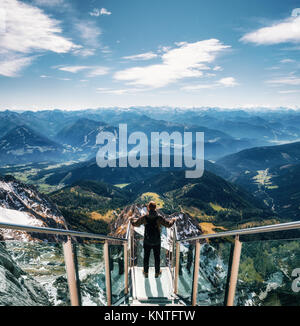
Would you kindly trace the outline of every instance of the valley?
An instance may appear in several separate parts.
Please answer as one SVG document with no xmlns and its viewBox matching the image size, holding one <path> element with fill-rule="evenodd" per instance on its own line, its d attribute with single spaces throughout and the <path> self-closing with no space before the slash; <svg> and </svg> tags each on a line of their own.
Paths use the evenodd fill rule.
<svg viewBox="0 0 300 326">
<path fill-rule="evenodd" d="M 242 111 L 221 112 L 211 109 L 206 111 L 178 110 L 169 115 L 168 110 L 161 110 L 159 115 L 155 108 L 140 109 L 131 110 L 57 111 L 24 112 L 17 115 L 6 111 L 0 113 L 12 129 L 2 135 L 0 143 L 0 189 L 0 206 L 6 219 L 16 218 L 36 225 L 59 226 L 78 231 L 123 236 L 130 212 L 140 215 L 150 200 L 156 201 L 160 213 L 168 217 L 178 217 L 177 227 L 181 236 L 212 233 L 299 220 L 300 147 L 297 141 L 300 134 L 294 122 L 297 118 L 294 112 L 284 112 L 272 115 Z M 203 176 L 197 179 L 186 179 L 184 168 L 142 168 L 98 167 L 95 158 L 98 149 L 95 139 L 100 130 L 114 132 L 120 123 L 128 123 L 128 130 L 133 131 L 143 130 L 148 136 L 153 130 L 163 132 L 205 131 L 205 170 Z M 283 302 L 292 298 L 286 294 L 288 287 L 288 274 L 283 255 L 293 248 L 298 258 L 299 244 L 295 241 L 285 242 L 270 235 L 271 242 L 267 241 L 257 250 L 258 242 L 245 243 L 237 293 L 237 304 L 265 305 Z M 16 262 L 23 272 L 35 276 L 23 286 L 38 289 L 42 283 L 46 291 L 38 304 L 51 305 L 61 305 L 69 300 L 63 294 L 67 282 L 58 255 L 61 251 L 59 244 L 55 245 L 56 239 L 51 238 L 48 246 L 41 245 L 42 258 L 27 256 L 28 248 L 10 241 L 2 255 L 13 258 L 12 265 Z M 201 256 L 199 299 L 204 304 L 221 304 L 228 266 L 230 240 L 223 242 L 210 241 L 203 244 Z M 78 243 L 83 299 L 85 304 L 105 304 L 103 264 L 95 264 L 92 257 L 103 257 L 101 245 L 86 242 Z M 4 240 L 32 239 L 26 235 L 3 233 Z M 22 283 L 23 275 L 15 269 L 14 283 Z M 38 121 L 43 127 L 43 136 L 33 125 Z M 39 259 L 49 268 L 47 274 L 39 265 Z M 298 238 L 298 233 L 287 233 L 286 238 Z M 31 302 L 29 297 L 20 292 L 26 302 Z M 291 266 L 295 266 L 299 258 L 290 261 Z M 276 252 L 276 257 L 270 256 L 268 252 Z M 262 251 L 264 266 L 260 263 Z M 285 144 L 274 146 L 276 142 Z M 11 283 L 11 291 L 16 291 Z"/>
<path fill-rule="evenodd" d="M 133 203 L 144 204 L 151 198 L 159 202 L 163 210 L 171 214 L 175 212 L 186 211 L 200 223 L 213 223 L 221 227 L 238 227 L 238 225 L 260 225 L 265 221 L 282 221 L 298 218 L 296 206 L 287 202 L 297 197 L 297 191 L 280 202 L 278 194 L 282 186 L 283 180 L 278 185 L 278 166 L 297 165 L 300 157 L 300 150 L 296 125 L 297 113 L 293 111 L 275 111 L 271 116 L 269 111 L 253 112 L 238 110 L 225 111 L 214 109 L 201 110 L 159 109 L 149 107 L 145 108 L 88 110 L 76 111 L 46 111 L 14 113 L 9 111 L 0 112 L 1 120 L 11 130 L 2 137 L 2 163 L 0 167 L 0 175 L 12 175 L 19 180 L 36 187 L 39 191 L 49 194 L 66 216 L 72 216 L 73 227 L 85 229 L 92 225 L 92 229 L 108 232 L 109 220 L 114 218 L 126 205 Z M 109 168 L 99 168 L 95 160 L 97 151 L 96 136 L 100 130 L 115 133 L 118 125 L 126 122 L 129 132 L 141 130 L 147 134 L 153 131 L 179 132 L 184 131 L 205 131 L 205 176 L 198 182 L 186 182 L 180 168 Z M 18 148 L 25 148 L 24 144 L 28 145 L 29 156 L 22 155 L 22 162 L 12 165 L 17 158 L 10 153 L 18 153 Z M 48 143 L 57 146 L 52 157 L 38 145 L 47 140 L 46 134 L 49 138 Z M 34 128 L 37 120 L 43 129 L 44 136 L 40 136 Z M 274 142 L 287 141 L 292 143 L 273 146 Z M 29 146 L 35 146 L 40 149 L 38 155 Z M 9 144 L 11 148 L 7 152 L 3 151 Z M 19 137 L 13 138 L 14 133 Z M 289 128 L 294 131 L 288 133 Z M 33 161 L 30 156 L 35 157 Z"/>
</svg>

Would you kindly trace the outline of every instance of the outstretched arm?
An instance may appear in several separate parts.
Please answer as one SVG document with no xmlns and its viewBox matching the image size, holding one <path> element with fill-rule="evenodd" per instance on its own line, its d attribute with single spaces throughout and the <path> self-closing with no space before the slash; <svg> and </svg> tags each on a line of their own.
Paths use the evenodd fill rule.
<svg viewBox="0 0 300 326">
<path fill-rule="evenodd" d="M 134 227 L 138 227 L 145 223 L 145 216 L 140 216 L 142 217 L 136 218 L 133 217 L 129 218 L 129 220 Z"/>
<path fill-rule="evenodd" d="M 164 226 L 168 228 L 169 228 L 173 226 L 176 220 L 176 218 L 173 218 L 170 220 L 167 219 L 162 216 L 159 216 L 160 220 L 160 223 Z"/>
</svg>

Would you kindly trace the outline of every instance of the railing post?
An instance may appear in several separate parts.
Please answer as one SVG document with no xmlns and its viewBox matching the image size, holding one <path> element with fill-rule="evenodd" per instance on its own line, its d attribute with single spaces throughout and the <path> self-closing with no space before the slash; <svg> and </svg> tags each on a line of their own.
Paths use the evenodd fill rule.
<svg viewBox="0 0 300 326">
<path fill-rule="evenodd" d="M 72 247 L 71 239 L 68 235 L 68 239 L 66 243 L 65 241 L 63 244 L 64 257 L 67 275 L 68 284 L 70 297 L 71 305 L 74 306 L 79 306 L 79 300 L 77 284 L 76 278 L 76 274 Z"/>
<path fill-rule="evenodd" d="M 174 294 L 178 294 L 178 282 L 179 272 L 180 256 L 180 243 L 178 242 L 176 242 L 176 255 L 175 266 L 175 270 L 174 287 Z"/>
<path fill-rule="evenodd" d="M 232 306 L 234 305 L 234 301 L 238 276 L 239 267 L 242 244 L 239 240 L 239 235 L 236 235 L 233 255 L 232 262 L 230 279 L 228 292 L 227 299 L 227 306 Z"/>
<path fill-rule="evenodd" d="M 134 268 L 135 264 L 135 235 L 134 227 L 132 225 L 131 228 L 131 243 L 130 250 L 131 248 L 130 257 L 131 255 L 130 260 L 130 267 Z"/>
<path fill-rule="evenodd" d="M 173 226 L 171 233 L 170 250 L 169 249 L 170 255 L 170 265 L 169 263 L 171 275 L 173 284 L 173 288 L 174 286 L 175 271 L 176 257 L 176 241 L 175 230 Z"/>
<path fill-rule="evenodd" d="M 128 267 L 129 269 L 128 262 L 128 244 L 126 241 L 124 244 L 124 271 L 125 271 L 124 275 L 125 283 L 125 287 L 124 292 L 126 296 L 128 293 Z"/>
<path fill-rule="evenodd" d="M 75 273 L 77 288 L 78 296 L 79 306 L 82 306 L 82 301 L 80 287 L 79 266 L 78 268 L 78 253 L 76 243 L 73 243 L 72 247 L 73 251 L 74 260 L 75 268 Z"/>
<path fill-rule="evenodd" d="M 199 271 L 200 253 L 200 243 L 198 239 L 196 242 L 195 255 L 194 266 L 194 270 L 193 284 L 192 299 L 192 306 L 196 306 L 197 302 L 198 281 Z"/>
<path fill-rule="evenodd" d="M 233 242 L 230 246 L 230 251 L 228 263 L 227 273 L 225 289 L 224 302 L 224 306 L 228 305 L 227 304 L 229 288 L 231 272 L 233 257 L 234 248 L 234 244 Z"/>
<path fill-rule="evenodd" d="M 104 247 L 104 252 L 105 270 L 106 289 L 107 301 L 107 305 L 110 306 L 111 306 L 112 301 L 111 298 L 111 281 L 110 272 L 109 253 L 109 247 L 108 240 L 105 240 Z"/>
</svg>

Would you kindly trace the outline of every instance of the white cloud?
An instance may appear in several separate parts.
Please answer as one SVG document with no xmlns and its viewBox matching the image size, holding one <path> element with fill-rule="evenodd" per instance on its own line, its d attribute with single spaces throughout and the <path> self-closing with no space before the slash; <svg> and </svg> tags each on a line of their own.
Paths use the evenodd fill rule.
<svg viewBox="0 0 300 326">
<path fill-rule="evenodd" d="M 48 16 L 40 9 L 16 0 L 2 0 L 1 3 L 2 8 L 5 12 L 5 33 L 0 33 L 0 60 L 1 70 L 0 74 L 13 77 L 18 76 L 18 72 L 25 68 L 34 60 L 35 56 L 28 55 L 36 52 L 41 53 L 47 51 L 51 51 L 57 53 L 65 53 L 81 48 L 70 40 L 62 36 L 62 30 L 58 21 Z"/>
<path fill-rule="evenodd" d="M 158 55 L 152 52 L 149 52 L 140 54 L 136 55 L 128 56 L 123 57 L 123 59 L 130 60 L 140 60 L 144 61 L 145 60 L 149 60 L 155 58 L 159 57 L 158 56 Z"/>
<path fill-rule="evenodd" d="M 81 39 L 81 41 L 85 47 L 77 50 L 74 53 L 77 55 L 84 57 L 95 55 L 97 50 L 101 49 L 100 50 L 103 54 L 107 54 L 111 53 L 109 46 L 106 46 L 101 43 L 100 36 L 102 35 L 102 31 L 97 24 L 93 21 L 77 21 L 74 25 L 78 33 L 78 35 Z"/>
<path fill-rule="evenodd" d="M 97 91 L 98 93 L 110 95 L 123 95 L 128 93 L 128 89 L 114 89 L 102 88 L 98 88 Z"/>
<path fill-rule="evenodd" d="M 292 59 L 284 59 L 279 62 L 281 63 L 293 63 L 296 61 Z"/>
<path fill-rule="evenodd" d="M 288 42 L 295 43 L 300 43 L 300 16 L 295 17 L 290 17 L 278 23 L 273 24 L 272 26 L 261 28 L 253 32 L 251 32 L 243 36 L 240 40 L 244 42 L 248 42 L 253 43 L 260 45 L 267 45 L 284 43 Z"/>
<path fill-rule="evenodd" d="M 110 54 L 112 52 L 109 47 L 110 46 L 101 46 L 101 52 L 104 54 Z"/>
<path fill-rule="evenodd" d="M 218 81 L 219 84 L 224 86 L 227 87 L 233 87 L 238 85 L 238 84 L 235 79 L 236 78 L 230 77 L 225 77 L 227 78 L 223 78 Z"/>
<path fill-rule="evenodd" d="M 161 57 L 163 63 L 141 67 L 135 67 L 116 72 L 114 76 L 116 80 L 126 81 L 130 85 L 157 88 L 166 86 L 181 79 L 191 77 L 199 77 L 203 76 L 203 70 L 207 70 L 211 69 L 205 64 L 211 63 L 215 60 L 217 55 L 223 52 L 230 47 L 223 44 L 218 39 L 208 39 L 210 40 L 201 41 L 194 43 L 185 43 L 187 42 L 176 43 L 177 47 L 166 51 Z"/>
<path fill-rule="evenodd" d="M 90 17 L 91 16 L 97 17 L 100 16 L 100 10 L 98 8 L 94 8 L 92 12 L 89 13 Z"/>
<path fill-rule="evenodd" d="M 0 75 L 8 77 L 16 77 L 18 76 L 20 71 L 30 65 L 34 58 L 32 57 L 19 57 L 11 58 L 13 57 L 7 58 L 9 57 L 0 59 Z"/>
<path fill-rule="evenodd" d="M 216 83 L 212 83 L 214 84 L 205 84 L 191 85 L 185 86 L 181 88 L 181 90 L 188 91 L 194 91 L 202 89 L 209 89 L 214 88 L 218 86 Z"/>
<path fill-rule="evenodd" d="M 90 67 L 90 70 L 88 74 L 87 73 L 87 77 L 93 77 L 100 76 L 108 74 L 109 70 L 109 68 L 100 66 L 98 67 Z"/>
<path fill-rule="evenodd" d="M 97 9 L 99 8 L 94 8 L 92 12 L 88 13 L 92 16 L 99 17 L 101 15 L 111 15 L 112 13 L 105 8 Z"/>
<path fill-rule="evenodd" d="M 62 36 L 62 31 L 58 21 L 48 16 L 40 9 L 15 0 L 2 0 L 3 2 L 2 6 L 6 12 L 6 33 L 2 34 L 0 38 L 0 46 L 2 50 L 24 53 L 29 53 L 33 51 L 50 51 L 58 53 L 66 53 L 72 50 L 80 48 L 79 46 L 74 44 L 72 41 Z"/>
<path fill-rule="evenodd" d="M 77 65 L 79 66 L 56 66 L 52 68 L 56 68 L 59 70 L 71 73 L 75 73 L 73 74 L 83 71 L 87 71 L 87 77 L 94 77 L 108 74 L 109 70 L 109 68 L 101 66 L 81 66 Z"/>
<path fill-rule="evenodd" d="M 233 87 L 238 85 L 238 84 L 235 79 L 236 78 L 231 77 L 227 77 L 219 80 L 214 83 L 208 84 L 189 85 L 187 86 L 182 87 L 181 89 L 185 91 L 195 91 L 203 89 L 211 89 L 221 87 Z"/>
<path fill-rule="evenodd" d="M 77 49 L 79 50 L 74 51 L 74 54 L 78 55 L 82 57 L 86 57 L 94 55 L 96 51 L 95 49 L 83 48 L 81 49 Z"/>
<path fill-rule="evenodd" d="M 100 14 L 103 15 L 111 15 L 112 13 L 105 8 L 101 8 Z"/>
<path fill-rule="evenodd" d="M 293 9 L 291 16 L 296 17 L 300 15 L 300 8 L 297 8 Z"/>
<path fill-rule="evenodd" d="M 277 66 L 271 66 L 273 67 L 268 67 L 264 69 L 266 70 L 278 70 L 281 68 Z"/>
<path fill-rule="evenodd" d="M 207 73 L 206 72 L 205 77 L 214 77 L 217 75 L 214 73 Z"/>
<path fill-rule="evenodd" d="M 102 33 L 102 32 L 98 26 L 93 22 L 89 21 L 80 21 L 75 24 L 75 27 L 78 32 L 79 36 L 84 42 L 88 47 L 90 47 L 94 48 L 99 46 L 99 37 Z"/>
<path fill-rule="evenodd" d="M 144 89 L 136 88 L 113 89 L 107 88 L 98 88 L 97 91 L 98 93 L 110 95 L 119 95 L 134 94 L 136 93 L 145 91 Z"/>
<path fill-rule="evenodd" d="M 223 68 L 220 66 L 215 66 L 213 69 L 213 71 L 223 71 Z"/>
<path fill-rule="evenodd" d="M 282 90 L 278 92 L 281 94 L 289 94 L 300 93 L 300 90 Z"/>
<path fill-rule="evenodd" d="M 73 73 L 77 73 L 83 70 L 85 70 L 89 68 L 88 66 L 61 66 L 63 67 L 58 67 L 59 70 L 68 72 Z"/>
<path fill-rule="evenodd" d="M 285 77 L 277 79 L 274 79 L 266 81 L 268 84 L 275 85 L 292 85 L 297 86 L 295 85 L 300 85 L 300 78 L 292 76 L 288 76 L 290 77 Z"/>
</svg>

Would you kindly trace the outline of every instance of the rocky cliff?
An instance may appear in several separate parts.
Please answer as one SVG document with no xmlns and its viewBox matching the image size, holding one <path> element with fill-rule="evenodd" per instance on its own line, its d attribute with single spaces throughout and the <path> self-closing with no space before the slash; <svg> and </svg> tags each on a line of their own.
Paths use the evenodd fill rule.
<svg viewBox="0 0 300 326">
<path fill-rule="evenodd" d="M 0 223 L 19 224 L 38 227 L 45 227 L 63 229 L 67 229 L 66 223 L 62 215 L 55 204 L 53 204 L 47 196 L 41 194 L 33 187 L 20 182 L 10 176 L 0 177 Z M 25 232 L 10 230 L 0 229 L 0 234 L 4 240 L 40 240 L 57 241 L 59 237 L 39 234 L 29 234 Z"/>
</svg>

